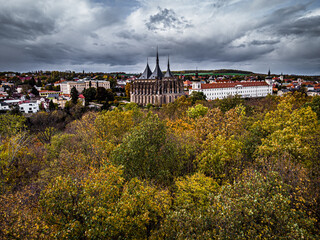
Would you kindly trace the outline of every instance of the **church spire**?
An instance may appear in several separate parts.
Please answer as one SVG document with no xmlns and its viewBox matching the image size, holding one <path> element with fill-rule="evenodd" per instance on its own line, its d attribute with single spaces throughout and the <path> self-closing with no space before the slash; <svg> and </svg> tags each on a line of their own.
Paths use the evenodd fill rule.
<svg viewBox="0 0 320 240">
<path fill-rule="evenodd" d="M 159 66 L 159 61 L 158 50 L 158 46 L 157 48 L 156 62 L 156 66 L 151 76 L 150 75 L 150 79 L 162 79 L 163 75 Z"/>
<path fill-rule="evenodd" d="M 169 55 L 168 58 L 167 70 L 164 76 L 166 78 L 173 78 L 174 77 L 170 70 Z"/>
<path fill-rule="evenodd" d="M 156 64 L 159 65 L 159 60 L 158 51 L 158 47 L 157 45 L 157 49 L 156 60 Z"/>
</svg>

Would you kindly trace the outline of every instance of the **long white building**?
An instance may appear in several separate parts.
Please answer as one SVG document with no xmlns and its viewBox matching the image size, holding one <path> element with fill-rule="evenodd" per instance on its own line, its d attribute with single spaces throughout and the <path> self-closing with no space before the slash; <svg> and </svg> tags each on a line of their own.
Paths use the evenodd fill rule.
<svg viewBox="0 0 320 240">
<path fill-rule="evenodd" d="M 95 88 L 100 87 L 102 87 L 106 89 L 110 89 L 110 81 L 100 80 L 89 80 L 83 81 L 85 80 L 81 80 L 77 81 L 67 81 L 57 84 L 60 85 L 60 90 L 61 90 L 63 94 L 70 94 L 73 87 L 75 87 L 79 93 L 82 93 L 84 89 L 89 88 L 90 86 Z"/>
<path fill-rule="evenodd" d="M 207 100 L 221 99 L 226 98 L 229 96 L 233 96 L 238 95 L 244 98 L 266 97 L 268 94 L 272 94 L 272 85 L 269 85 L 265 82 L 256 82 L 236 82 L 218 83 L 202 84 L 199 82 L 192 82 L 192 88 L 188 90 L 190 95 L 194 91 L 203 92 Z"/>
</svg>

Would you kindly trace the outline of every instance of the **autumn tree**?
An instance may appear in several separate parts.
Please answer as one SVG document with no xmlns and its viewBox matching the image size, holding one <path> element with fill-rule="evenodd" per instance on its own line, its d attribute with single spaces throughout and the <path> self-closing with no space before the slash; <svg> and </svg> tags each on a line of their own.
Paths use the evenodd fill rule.
<svg viewBox="0 0 320 240">
<path fill-rule="evenodd" d="M 162 222 L 159 229 L 152 235 L 151 239 L 209 239 L 213 236 L 210 232 L 213 227 L 212 221 L 207 221 L 210 217 L 208 210 L 212 204 L 212 200 L 215 194 L 218 194 L 219 190 L 218 184 L 211 178 L 199 173 L 192 174 L 194 175 L 179 178 L 175 181 L 174 188 L 174 194 L 173 205 Z"/>
<path fill-rule="evenodd" d="M 125 89 L 126 97 L 130 99 L 130 91 L 131 83 L 126 83 Z"/>
<path fill-rule="evenodd" d="M 198 169 L 214 179 L 219 183 L 223 183 L 228 180 L 232 183 L 234 179 L 238 176 L 242 169 L 242 153 L 243 143 L 232 136 L 230 138 L 226 138 L 226 136 L 220 135 L 214 137 L 209 134 L 208 138 L 203 144 L 203 153 L 199 154 L 196 160 L 198 164 Z"/>
<path fill-rule="evenodd" d="M 239 137 L 245 133 L 244 122 L 245 108 L 241 105 L 228 111 L 224 113 L 218 108 L 214 108 L 209 110 L 207 114 L 202 117 L 198 117 L 194 122 L 197 136 L 204 141 L 210 133 L 214 137 L 221 135 L 228 137 L 234 135 L 235 137 Z"/>
<path fill-rule="evenodd" d="M 125 184 L 121 174 L 122 170 L 109 164 L 105 166 L 100 170 L 92 170 L 88 175 L 80 179 L 74 179 L 70 177 L 59 177 L 53 180 L 42 193 L 40 202 L 43 212 L 43 217 L 52 230 L 54 239 L 109 239 L 130 238 L 147 239 L 158 225 L 158 223 L 166 214 L 170 205 L 170 196 L 166 190 L 159 190 L 146 182 L 134 179 Z"/>
<path fill-rule="evenodd" d="M 262 144 L 258 147 L 257 152 L 258 156 L 265 157 L 280 158 L 283 154 L 287 154 L 293 161 L 297 161 L 304 164 L 306 166 L 311 166 L 315 160 L 317 148 L 316 149 L 317 144 L 316 144 L 320 131 L 316 113 L 313 112 L 310 107 L 297 109 L 293 110 L 293 105 L 285 100 L 278 104 L 277 110 L 269 112 L 261 123 L 261 131 L 263 134 Z M 259 122 L 255 124 L 260 124 Z"/>
<path fill-rule="evenodd" d="M 222 239 L 260 239 L 281 238 L 300 239 L 304 238 L 311 239 L 318 239 L 314 232 L 314 219 L 308 217 L 307 213 L 300 209 L 292 208 L 290 204 L 290 186 L 283 183 L 277 172 L 269 172 L 264 174 L 254 171 L 249 171 L 244 173 L 240 179 L 235 184 L 223 186 L 220 194 L 215 197 L 213 208 L 211 212 L 216 214 L 215 219 L 215 226 L 213 230 L 215 238 Z"/>
<path fill-rule="evenodd" d="M 274 238 L 307 239 L 316 239 L 320 236 L 316 233 L 314 226 L 315 220 L 309 216 L 303 209 L 292 207 L 290 194 L 291 188 L 282 181 L 277 172 L 272 172 L 262 173 L 252 170 L 248 170 L 242 174 L 240 178 L 232 185 L 224 185 L 218 193 L 210 188 L 206 191 L 204 189 L 200 193 L 207 203 L 203 204 L 199 204 L 195 211 L 188 211 L 184 205 L 189 201 L 185 201 L 178 202 L 172 213 L 168 214 L 161 227 L 154 237 L 155 240 L 159 236 L 166 239 L 270 239 Z M 201 189 L 205 186 L 215 186 L 210 181 L 203 179 L 203 183 L 208 182 L 204 185 L 198 184 L 191 186 Z M 184 189 L 183 194 L 192 194 L 192 189 Z"/>
<path fill-rule="evenodd" d="M 189 107 L 191 106 L 191 102 L 184 96 L 181 96 L 173 102 L 172 103 L 164 104 L 159 112 L 159 116 L 165 118 L 173 119 L 182 118 L 186 116 L 186 112 Z"/>
</svg>

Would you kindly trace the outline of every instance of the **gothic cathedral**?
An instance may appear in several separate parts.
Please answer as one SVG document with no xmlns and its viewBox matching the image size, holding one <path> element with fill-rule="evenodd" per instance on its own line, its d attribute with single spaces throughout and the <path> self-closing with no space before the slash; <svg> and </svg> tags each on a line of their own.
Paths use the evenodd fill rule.
<svg viewBox="0 0 320 240">
<path fill-rule="evenodd" d="M 162 104 L 166 104 L 172 102 L 176 99 L 184 94 L 183 85 L 183 81 L 174 77 L 170 70 L 169 57 L 168 60 L 167 72 L 163 75 L 159 66 L 159 61 L 158 52 L 157 50 L 156 63 L 156 67 L 152 73 L 150 69 L 148 63 L 143 73 L 138 79 L 131 83 L 130 94 L 130 101 L 144 106 L 150 103 L 151 104 L 161 106 Z"/>
</svg>

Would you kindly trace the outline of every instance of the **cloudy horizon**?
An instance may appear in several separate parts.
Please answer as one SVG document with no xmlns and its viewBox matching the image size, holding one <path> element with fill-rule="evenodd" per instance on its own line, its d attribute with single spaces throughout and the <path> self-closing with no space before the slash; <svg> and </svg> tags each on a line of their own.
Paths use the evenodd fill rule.
<svg viewBox="0 0 320 240">
<path fill-rule="evenodd" d="M 169 0 L 52 0 L 12 0 L 8 1 L 0 0 L 0 48 L 1 52 L 0 71 L 17 71 L 21 72 L 41 70 L 65 70 L 93 72 L 107 72 L 120 71 L 138 73 L 144 70 L 147 60 L 152 70 L 155 65 L 155 58 L 157 45 L 159 49 L 161 70 L 166 71 L 167 56 L 170 55 L 171 70 L 202 69 L 206 70 L 223 69 L 236 69 L 264 73 L 270 68 L 272 73 L 320 75 L 320 2 L 313 0 L 251 0 L 206 0 L 202 1 L 186 0 L 175 1 Z"/>
</svg>

